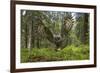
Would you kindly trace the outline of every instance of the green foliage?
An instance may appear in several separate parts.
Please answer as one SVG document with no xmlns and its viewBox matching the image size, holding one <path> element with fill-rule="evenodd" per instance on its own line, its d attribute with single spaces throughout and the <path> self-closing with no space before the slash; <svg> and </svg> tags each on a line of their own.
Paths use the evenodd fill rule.
<svg viewBox="0 0 100 73">
<path fill-rule="evenodd" d="M 79 60 L 88 59 L 89 57 L 89 47 L 84 45 L 85 46 L 81 46 L 77 47 L 73 45 L 70 46 L 66 47 L 62 50 L 62 54 L 63 53 L 65 59 L 70 60 Z"/>
<path fill-rule="evenodd" d="M 22 49 L 21 52 L 21 62 L 35 62 L 42 61 L 40 62 L 47 61 L 56 61 L 71 60 L 82 60 L 89 59 L 89 46 L 87 45 L 81 45 L 77 47 L 78 46 L 71 45 L 69 46 L 68 46 L 61 50 L 57 51 L 56 51 L 53 49 L 47 48 L 43 48 L 39 49 L 35 48 L 32 49 L 31 54 L 29 54 L 27 49 Z"/>
<path fill-rule="evenodd" d="M 70 43 L 67 44 L 72 44 L 76 46 L 78 46 L 82 43 L 81 42 L 75 33 L 75 31 L 71 31 L 69 34 Z M 76 44 L 76 42 L 77 42 L 77 43 Z"/>
<path fill-rule="evenodd" d="M 21 51 L 21 62 L 26 62 L 28 57 L 29 57 L 28 50 L 27 48 L 22 48 Z"/>
</svg>

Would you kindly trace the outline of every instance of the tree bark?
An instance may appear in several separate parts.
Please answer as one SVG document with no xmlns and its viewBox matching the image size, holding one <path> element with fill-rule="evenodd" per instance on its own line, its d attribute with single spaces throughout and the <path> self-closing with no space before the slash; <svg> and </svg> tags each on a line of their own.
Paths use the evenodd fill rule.
<svg viewBox="0 0 100 73">
<path fill-rule="evenodd" d="M 29 30 L 28 39 L 28 46 L 27 46 L 29 50 L 29 52 L 31 52 L 32 46 L 32 21 L 30 21 L 28 25 L 29 25 L 28 30 Z"/>
</svg>

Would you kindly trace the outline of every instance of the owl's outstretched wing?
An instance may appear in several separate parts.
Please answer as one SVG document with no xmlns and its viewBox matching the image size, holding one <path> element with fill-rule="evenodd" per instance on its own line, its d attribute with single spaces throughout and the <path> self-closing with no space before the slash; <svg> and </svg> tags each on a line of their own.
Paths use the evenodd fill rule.
<svg viewBox="0 0 100 73">
<path fill-rule="evenodd" d="M 54 39 L 52 31 L 50 29 L 44 25 L 44 29 L 46 34 L 46 38 L 51 42 L 54 43 Z"/>
<path fill-rule="evenodd" d="M 67 19 L 62 26 L 61 31 L 62 43 L 61 48 L 63 48 L 67 46 L 68 45 L 69 33 L 71 30 L 74 24 L 74 21 L 71 19 Z"/>
</svg>

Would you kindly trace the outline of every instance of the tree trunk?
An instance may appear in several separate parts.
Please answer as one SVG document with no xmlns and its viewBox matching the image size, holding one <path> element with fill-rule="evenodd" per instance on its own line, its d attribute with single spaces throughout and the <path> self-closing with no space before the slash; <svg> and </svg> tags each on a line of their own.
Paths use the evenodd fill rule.
<svg viewBox="0 0 100 73">
<path fill-rule="evenodd" d="M 32 22 L 33 21 L 29 22 L 29 27 L 28 28 L 29 32 L 28 37 L 28 46 L 27 46 L 29 50 L 29 54 L 31 52 L 32 46 Z"/>
<path fill-rule="evenodd" d="M 84 14 L 84 19 L 83 32 L 83 43 L 86 44 L 86 43 L 88 39 L 87 40 L 87 35 L 86 35 L 88 32 L 88 14 Z"/>
<path fill-rule="evenodd" d="M 27 30 L 27 23 L 26 25 L 25 29 L 26 27 L 25 32 L 25 36 L 24 34 L 25 38 L 25 48 L 27 48 L 27 40 L 28 42 L 27 38 L 28 40 L 27 33 L 28 33 Z"/>
</svg>

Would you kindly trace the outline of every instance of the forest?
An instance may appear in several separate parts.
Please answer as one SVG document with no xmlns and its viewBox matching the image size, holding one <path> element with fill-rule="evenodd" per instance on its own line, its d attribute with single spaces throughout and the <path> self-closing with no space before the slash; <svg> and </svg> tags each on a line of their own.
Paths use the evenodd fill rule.
<svg viewBox="0 0 100 73">
<path fill-rule="evenodd" d="M 22 63 L 31 62 L 41 62 L 56 61 L 79 60 L 85 60 L 89 59 L 89 13 L 70 12 L 58 11 L 49 11 L 31 10 L 21 10 L 20 16 L 21 18 L 21 30 L 20 32 L 21 36 L 20 40 L 21 39 L 20 49 L 21 55 L 21 61 Z"/>
</svg>

